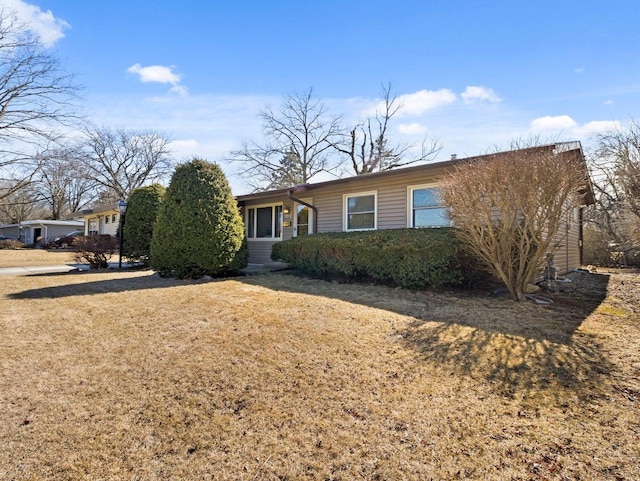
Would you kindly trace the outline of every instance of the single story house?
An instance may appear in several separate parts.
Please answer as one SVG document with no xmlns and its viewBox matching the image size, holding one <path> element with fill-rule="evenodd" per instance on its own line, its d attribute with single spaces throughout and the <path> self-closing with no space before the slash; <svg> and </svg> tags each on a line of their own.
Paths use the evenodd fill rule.
<svg viewBox="0 0 640 481">
<path fill-rule="evenodd" d="M 85 235 L 106 235 L 117 236 L 120 219 L 120 215 L 117 202 L 112 204 L 100 205 L 90 209 L 79 211 L 72 215 L 84 218 L 84 227 Z"/>
<path fill-rule="evenodd" d="M 30 220 L 12 224 L 0 225 L 0 234 L 6 237 L 18 239 L 25 244 L 46 244 L 52 241 L 57 237 L 63 236 L 73 231 L 82 230 L 84 223 L 78 220 Z"/>
<path fill-rule="evenodd" d="M 451 226 L 444 207 L 439 201 L 437 191 L 439 178 L 458 163 L 485 159 L 489 159 L 497 153 L 461 159 L 452 158 L 448 161 L 427 164 L 275 190 L 237 196 L 245 226 L 248 242 L 250 263 L 270 263 L 271 248 L 275 243 L 297 236 L 328 232 L 405 228 Z M 588 188 L 579 194 L 574 213 L 561 229 L 560 246 L 555 254 L 555 264 L 561 274 L 582 265 L 582 206 L 593 203 L 593 192 L 589 183 Z M 566 142 L 540 147 L 553 150 L 555 155 L 578 155 L 585 161 L 580 142 Z"/>
</svg>

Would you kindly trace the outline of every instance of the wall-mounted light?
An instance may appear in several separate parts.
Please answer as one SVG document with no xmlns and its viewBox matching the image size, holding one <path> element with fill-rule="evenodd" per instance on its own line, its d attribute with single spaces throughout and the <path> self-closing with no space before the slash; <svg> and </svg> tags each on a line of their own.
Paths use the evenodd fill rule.
<svg viewBox="0 0 640 481">
<path fill-rule="evenodd" d="M 287 215 L 291 212 L 290 211 L 288 206 L 284 206 L 283 211 L 284 214 Z"/>
</svg>

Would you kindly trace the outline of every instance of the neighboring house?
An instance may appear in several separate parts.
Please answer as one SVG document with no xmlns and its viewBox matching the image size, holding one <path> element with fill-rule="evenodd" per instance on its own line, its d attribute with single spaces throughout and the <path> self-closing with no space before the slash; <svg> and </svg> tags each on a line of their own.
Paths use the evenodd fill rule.
<svg viewBox="0 0 640 481">
<path fill-rule="evenodd" d="M 61 221 L 63 220 L 29 220 L 14 224 L 0 225 L 0 235 L 7 237 L 18 239 L 25 244 L 36 244 L 45 245 L 52 241 L 57 237 L 63 236 L 73 231 L 81 230 L 84 222 L 75 220 Z"/>
<path fill-rule="evenodd" d="M 270 263 L 271 248 L 275 243 L 297 236 L 329 232 L 405 228 L 439 227 L 451 225 L 445 210 L 438 197 L 438 179 L 458 163 L 480 160 L 501 154 L 497 153 L 463 159 L 452 158 L 448 161 L 410 167 L 282 189 L 237 196 L 244 221 L 249 248 L 249 263 Z M 561 273 L 567 272 L 581 265 L 582 251 L 582 206 L 593 203 L 593 194 L 590 184 L 588 191 L 579 193 L 581 198 L 576 204 L 574 213 L 560 229 L 559 246 L 555 254 L 555 264 Z M 545 148 L 552 148 L 560 155 L 580 155 L 584 161 L 584 156 L 579 142 L 553 144 Z"/>
<path fill-rule="evenodd" d="M 85 235 L 106 235 L 117 236 L 120 218 L 120 216 L 117 203 L 93 207 L 95 208 L 87 209 L 72 214 L 84 218 L 84 225 Z"/>
</svg>

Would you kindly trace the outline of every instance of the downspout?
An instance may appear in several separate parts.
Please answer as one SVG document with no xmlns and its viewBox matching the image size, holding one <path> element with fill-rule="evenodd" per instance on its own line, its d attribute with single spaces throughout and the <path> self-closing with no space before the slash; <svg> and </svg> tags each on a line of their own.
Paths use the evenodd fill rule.
<svg viewBox="0 0 640 481">
<path fill-rule="evenodd" d="M 570 262 L 569 258 L 570 252 L 569 240 L 570 220 L 567 220 L 566 225 L 566 230 L 565 234 L 566 242 L 565 240 L 566 256 L 566 260 L 565 273 L 569 273 L 569 266 Z"/>
<path fill-rule="evenodd" d="M 579 258 L 580 268 L 584 263 L 584 247 L 583 238 L 584 234 L 583 221 L 583 209 L 582 205 L 579 209 L 579 219 L 578 223 L 579 231 Z"/>
<path fill-rule="evenodd" d="M 314 214 L 313 219 L 313 234 L 317 234 L 318 218 L 318 211 L 317 207 L 302 200 L 298 198 L 293 195 L 295 189 L 289 189 L 288 194 L 288 198 L 293 201 L 305 206 L 313 210 Z"/>
</svg>

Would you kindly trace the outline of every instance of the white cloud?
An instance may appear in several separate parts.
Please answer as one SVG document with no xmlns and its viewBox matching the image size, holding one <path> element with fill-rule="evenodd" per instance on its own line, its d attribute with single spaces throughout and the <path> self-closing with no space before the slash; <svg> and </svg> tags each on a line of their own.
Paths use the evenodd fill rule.
<svg viewBox="0 0 640 481">
<path fill-rule="evenodd" d="M 412 122 L 414 123 L 399 124 L 397 129 L 400 134 L 409 135 L 423 135 L 427 131 L 426 127 L 417 122 Z"/>
<path fill-rule="evenodd" d="M 583 125 L 580 130 L 585 135 L 591 135 L 602 132 L 607 131 L 614 130 L 618 130 L 622 128 L 622 124 L 618 121 L 592 121 Z"/>
<path fill-rule="evenodd" d="M 535 132 L 562 131 L 563 130 L 573 129 L 577 127 L 577 123 L 568 115 L 562 115 L 558 116 L 546 116 L 534 119 L 530 124 L 531 130 Z"/>
<path fill-rule="evenodd" d="M 140 81 L 144 83 L 152 83 L 171 84 L 172 86 L 170 92 L 179 94 L 180 95 L 187 95 L 189 89 L 185 86 L 180 84 L 181 80 L 181 75 L 174 72 L 174 66 L 167 66 L 155 65 L 143 67 L 138 62 L 127 69 L 127 72 L 138 75 Z"/>
<path fill-rule="evenodd" d="M 580 125 L 568 115 L 563 115 L 559 116 L 549 116 L 537 118 L 531 122 L 530 127 L 532 132 L 539 133 L 562 134 L 563 137 L 573 140 L 586 140 L 595 134 L 610 130 L 620 129 L 622 124 L 618 121 L 590 121 L 584 124 Z"/>
<path fill-rule="evenodd" d="M 602 103 L 605 105 L 612 105 L 614 103 L 613 100 L 607 100 Z"/>
<path fill-rule="evenodd" d="M 143 83 L 153 82 L 164 83 L 169 83 L 174 85 L 179 84 L 181 79 L 180 75 L 173 72 L 173 66 L 167 67 L 158 65 L 154 66 L 142 67 L 138 62 L 127 69 L 128 72 L 137 74 Z"/>
<path fill-rule="evenodd" d="M 498 103 L 503 100 L 497 95 L 493 89 L 488 88 L 480 86 L 467 86 L 465 90 L 461 95 L 463 101 L 467 104 L 472 104 L 486 101 L 492 103 Z"/>
<path fill-rule="evenodd" d="M 14 13 L 20 21 L 24 23 L 30 30 L 36 34 L 44 46 L 48 48 L 52 46 L 58 40 L 65 36 L 64 31 L 72 26 L 67 22 L 54 16 L 51 10 L 43 11 L 38 6 L 27 3 L 22 0 L 3 0 L 1 8 L 5 9 Z"/>
<path fill-rule="evenodd" d="M 573 69 L 573 72 L 578 74 L 582 74 L 585 70 L 584 66 L 580 66 Z"/>
<path fill-rule="evenodd" d="M 432 90 L 421 90 L 414 93 L 401 95 L 396 98 L 397 104 L 401 107 L 397 114 L 397 117 L 415 117 L 420 116 L 431 110 L 453 103 L 456 99 L 456 94 L 447 89 L 441 89 L 436 91 Z M 362 115 L 367 116 L 371 116 L 385 111 L 385 103 L 380 101 L 373 107 L 362 110 Z"/>
<path fill-rule="evenodd" d="M 184 96 L 188 95 L 189 90 L 186 86 L 180 85 L 174 85 L 170 90 L 171 93 L 175 93 L 179 95 Z"/>
<path fill-rule="evenodd" d="M 411 94 L 406 94 L 398 96 L 398 102 L 402 107 L 398 114 L 400 116 L 418 116 L 422 115 L 428 111 L 442 107 L 455 102 L 456 96 L 453 92 L 447 89 L 441 89 L 436 91 L 430 90 L 421 90 Z M 378 104 L 378 109 L 384 106 L 384 104 Z"/>
</svg>

